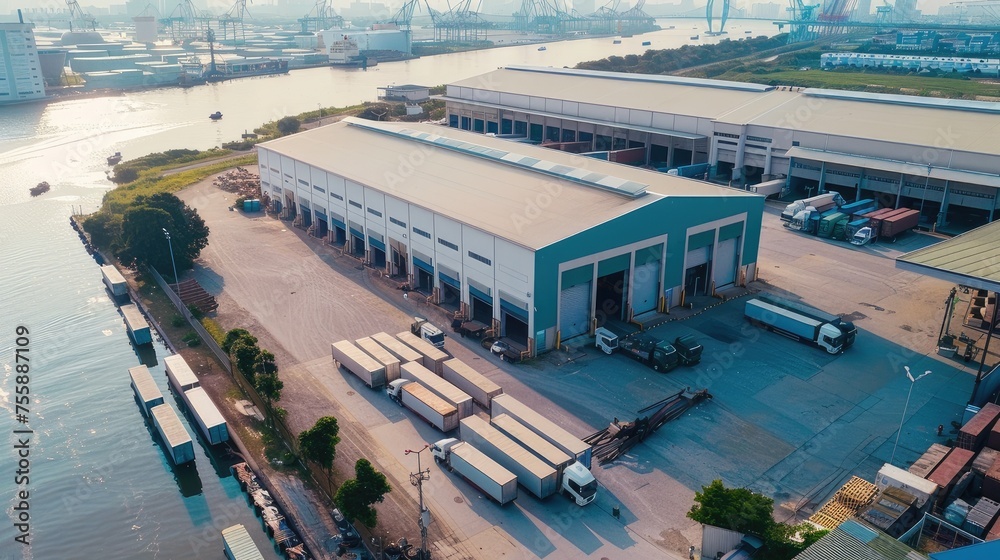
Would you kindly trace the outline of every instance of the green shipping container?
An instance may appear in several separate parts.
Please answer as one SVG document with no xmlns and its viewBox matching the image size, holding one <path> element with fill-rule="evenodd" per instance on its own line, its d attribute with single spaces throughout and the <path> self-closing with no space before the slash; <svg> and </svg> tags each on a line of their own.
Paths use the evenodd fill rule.
<svg viewBox="0 0 1000 560">
<path fill-rule="evenodd" d="M 836 223 L 849 217 L 841 212 L 837 212 L 822 218 L 819 225 L 818 232 L 817 232 L 820 237 L 831 238 L 836 224 Z"/>
</svg>

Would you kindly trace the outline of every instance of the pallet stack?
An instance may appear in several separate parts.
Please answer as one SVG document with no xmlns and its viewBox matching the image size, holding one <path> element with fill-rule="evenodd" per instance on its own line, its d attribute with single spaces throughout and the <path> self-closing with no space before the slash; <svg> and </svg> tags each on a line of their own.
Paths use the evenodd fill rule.
<svg viewBox="0 0 1000 560">
<path fill-rule="evenodd" d="M 854 475 L 843 487 L 839 489 L 823 507 L 809 518 L 812 523 L 830 530 L 837 528 L 843 522 L 855 516 L 863 509 L 869 506 L 875 499 L 878 493 L 878 489 L 875 485 Z"/>
</svg>

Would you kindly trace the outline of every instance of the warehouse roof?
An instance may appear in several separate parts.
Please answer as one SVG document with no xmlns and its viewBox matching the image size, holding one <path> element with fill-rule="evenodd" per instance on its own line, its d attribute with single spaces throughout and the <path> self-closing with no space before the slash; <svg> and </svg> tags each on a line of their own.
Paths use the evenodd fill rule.
<svg viewBox="0 0 1000 560">
<path fill-rule="evenodd" d="M 347 119 L 339 123 L 310 130 L 261 144 L 262 148 L 294 159 L 460 221 L 529 248 L 538 249 L 666 197 L 753 197 L 752 193 L 545 148 L 503 140 L 441 126 L 411 123 L 399 124 Z"/>
<path fill-rule="evenodd" d="M 1000 220 L 983 226 L 958 236 L 900 256 L 896 260 L 897 268 L 916 272 L 973 288 L 1000 292 Z"/>
<path fill-rule="evenodd" d="M 758 125 L 916 145 L 983 153 L 1000 154 L 1000 145 L 990 140 L 1000 134 L 1000 117 L 995 103 L 946 101 L 914 96 L 876 94 L 819 89 L 784 88 L 711 80 L 695 80 L 672 77 L 563 69 L 512 66 L 450 84 L 455 86 L 669 114 L 706 118 L 739 125 Z M 487 100 L 470 101 L 449 97 L 457 101 L 474 103 Z M 680 128 L 677 123 L 664 128 Z"/>
<path fill-rule="evenodd" d="M 860 521 L 848 520 L 797 555 L 793 560 L 925 560 L 926 556 L 914 550 L 905 544 L 900 542 Z"/>
</svg>

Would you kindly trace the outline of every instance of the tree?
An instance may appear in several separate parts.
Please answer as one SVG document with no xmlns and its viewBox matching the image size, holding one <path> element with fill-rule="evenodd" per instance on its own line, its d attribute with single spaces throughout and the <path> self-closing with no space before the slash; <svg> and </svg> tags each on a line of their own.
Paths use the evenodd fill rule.
<svg viewBox="0 0 1000 560">
<path fill-rule="evenodd" d="M 291 116 L 287 116 L 277 121 L 277 128 L 282 136 L 292 134 L 298 131 L 301 125 L 300 121 L 295 117 Z"/>
<path fill-rule="evenodd" d="M 261 349 L 254 363 L 254 371 L 256 376 L 269 375 L 277 375 L 277 366 L 275 362 L 275 356 L 269 351 Z"/>
<path fill-rule="evenodd" d="M 267 410 L 267 416 L 269 420 L 273 420 L 273 402 L 280 400 L 283 387 L 283 382 L 278 377 L 277 372 L 264 374 L 258 373 L 255 377 L 254 382 L 255 388 L 260 396 L 264 399 Z"/>
<path fill-rule="evenodd" d="M 185 270 L 191 267 L 208 242 L 209 229 L 195 210 L 189 207 L 172 194 L 160 193 L 147 197 L 137 197 L 134 203 L 125 211 L 122 221 L 121 246 L 115 254 L 128 265 L 139 263 L 147 264 L 161 271 L 172 271 L 175 262 L 178 270 Z M 163 231 L 168 230 L 171 236 L 169 244 Z"/>
<path fill-rule="evenodd" d="M 702 491 L 695 494 L 695 503 L 686 516 L 700 523 L 717 526 L 740 532 L 752 534 L 762 537 L 766 536 L 775 524 L 772 516 L 773 504 L 772 499 L 744 488 L 727 489 L 720 480 L 716 479 L 708 486 L 703 486 Z"/>
<path fill-rule="evenodd" d="M 240 338 L 230 346 L 230 357 L 234 366 L 243 376 L 249 382 L 254 383 L 255 367 L 260 351 L 255 341 L 251 343 L 249 338 Z"/>
<path fill-rule="evenodd" d="M 334 499 L 347 519 L 351 521 L 361 521 L 366 527 L 371 528 L 377 524 L 377 511 L 371 505 L 382 502 L 385 494 L 392 490 L 384 475 L 376 470 L 367 459 L 362 458 L 357 461 L 355 465 L 356 478 L 348 480 L 339 488 Z"/>
<path fill-rule="evenodd" d="M 245 329 L 237 328 L 227 332 L 221 347 L 223 351 L 229 354 L 232 346 L 236 341 L 242 338 L 247 338 L 252 344 L 256 345 L 259 340 Z"/>
<path fill-rule="evenodd" d="M 333 463 L 336 452 L 336 445 L 340 442 L 339 433 L 339 426 L 336 418 L 331 416 L 324 416 L 317 420 L 313 427 L 302 432 L 298 436 L 300 451 L 303 457 L 307 461 L 313 462 L 324 468 L 327 472 L 328 484 L 330 484 Z"/>
<path fill-rule="evenodd" d="M 113 214 L 106 212 L 99 212 L 87 218 L 83 223 L 84 230 L 90 235 L 92 242 L 100 248 L 114 250 L 120 240 L 122 233 L 122 223 L 123 219 L 121 215 Z"/>
</svg>

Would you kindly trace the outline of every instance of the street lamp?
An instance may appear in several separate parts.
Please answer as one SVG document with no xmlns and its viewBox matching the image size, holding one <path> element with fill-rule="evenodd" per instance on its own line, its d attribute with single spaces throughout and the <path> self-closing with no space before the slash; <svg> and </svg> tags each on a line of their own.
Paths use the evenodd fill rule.
<svg viewBox="0 0 1000 560">
<path fill-rule="evenodd" d="M 168 242 L 168 247 L 169 247 L 173 271 L 174 279 L 175 279 L 174 288 L 175 293 L 179 293 L 178 285 L 179 279 L 177 273 L 176 266 L 172 249 L 171 235 L 165 228 L 161 228 Z"/>
<path fill-rule="evenodd" d="M 429 511 L 424 508 L 422 490 L 422 482 L 429 479 L 430 468 L 421 471 L 420 460 L 420 453 L 425 450 L 430 446 L 426 444 L 424 447 L 418 450 L 405 450 L 403 454 L 408 455 L 412 453 L 417 454 L 418 472 L 410 474 L 410 482 L 418 488 L 420 516 L 418 522 L 420 528 L 421 538 L 420 560 L 429 560 L 429 556 L 427 548 L 427 527 L 430 522 L 430 518 Z"/>
<path fill-rule="evenodd" d="M 925 371 L 924 373 L 915 378 L 912 375 L 908 366 L 904 366 L 908 380 L 910 381 L 910 385 L 904 407 L 899 429 L 897 433 L 897 437 L 894 444 L 893 451 L 889 464 L 893 464 L 894 457 L 898 444 L 905 419 L 906 410 L 907 410 L 910 397 L 914 385 L 917 381 L 932 373 L 930 370 Z"/>
</svg>

